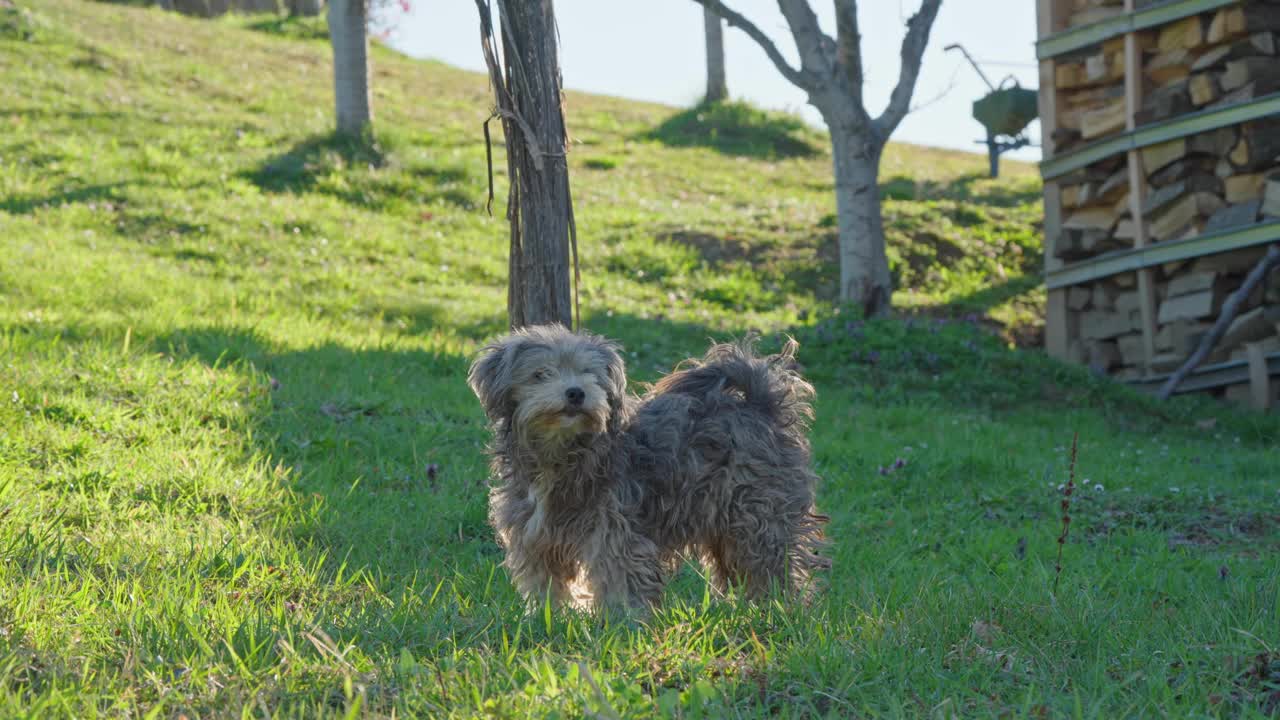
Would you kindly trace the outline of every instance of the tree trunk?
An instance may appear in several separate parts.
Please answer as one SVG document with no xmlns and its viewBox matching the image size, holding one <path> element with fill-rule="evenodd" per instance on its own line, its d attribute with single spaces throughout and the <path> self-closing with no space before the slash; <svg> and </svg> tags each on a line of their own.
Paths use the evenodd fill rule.
<svg viewBox="0 0 1280 720">
<path fill-rule="evenodd" d="M 704 7 L 704 12 L 706 44 L 707 80 L 707 89 L 705 101 L 709 103 L 723 101 L 728 98 L 723 37 L 723 23 L 720 17 L 709 9 Z"/>
<path fill-rule="evenodd" d="M 367 0 L 330 0 L 327 17 L 334 58 L 334 80 L 337 132 L 344 134 L 360 134 L 372 121 L 372 100 L 370 90 L 370 68 L 368 58 L 367 15 Z"/>
<path fill-rule="evenodd" d="M 567 138 L 562 105 L 561 78 L 557 47 L 557 35 L 552 0 L 499 0 L 505 73 L 505 89 L 514 117 L 503 117 L 511 188 L 508 216 L 511 227 L 508 297 L 508 317 L 512 328 L 553 323 L 573 327 L 573 307 L 570 290 L 570 246 L 573 220 L 566 155 Z"/>
<path fill-rule="evenodd" d="M 841 280 L 840 300 L 857 306 L 863 310 L 865 318 L 881 315 L 889 312 L 892 288 L 886 253 L 878 184 L 879 161 L 883 147 L 876 145 L 865 130 L 860 131 L 845 124 L 828 121 L 832 140 L 837 206 Z"/>
</svg>

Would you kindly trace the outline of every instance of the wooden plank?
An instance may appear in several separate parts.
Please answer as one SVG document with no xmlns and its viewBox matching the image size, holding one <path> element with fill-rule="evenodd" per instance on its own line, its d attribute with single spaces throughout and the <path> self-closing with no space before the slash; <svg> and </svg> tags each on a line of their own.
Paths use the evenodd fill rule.
<svg viewBox="0 0 1280 720">
<path fill-rule="evenodd" d="M 1190 16 L 1208 12 L 1239 2 L 1239 0 L 1164 0 L 1134 13 L 1127 13 L 1092 24 L 1055 33 L 1062 25 L 1055 26 L 1048 34 L 1042 33 L 1037 44 L 1037 56 L 1041 61 L 1071 53 L 1129 33 L 1169 24 Z"/>
<path fill-rule="evenodd" d="M 1236 230 L 1201 235 L 1176 241 L 1157 243 L 1146 247 L 1118 251 L 1063 267 L 1046 274 L 1046 286 L 1053 290 L 1109 277 L 1121 278 L 1142 268 L 1159 266 L 1168 263 L 1272 243 L 1280 241 L 1280 218 Z"/>
<path fill-rule="evenodd" d="M 1095 142 L 1073 151 L 1049 156 L 1040 164 L 1043 179 L 1054 179 L 1082 169 L 1103 159 L 1119 155 L 1132 149 L 1141 149 L 1169 141 L 1250 121 L 1280 115 L 1280 92 L 1244 103 L 1212 108 L 1143 127 L 1116 137 Z M 1044 82 L 1052 81 L 1041 77 Z"/>
<path fill-rule="evenodd" d="M 1218 388 L 1249 381 L 1249 369 L 1246 361 L 1232 361 L 1205 366 L 1195 371 L 1175 390 L 1175 394 L 1183 394 Z M 1153 393 L 1157 392 L 1169 376 L 1165 375 L 1140 379 L 1131 383 L 1135 388 Z M 1272 377 L 1280 376 L 1280 353 L 1266 355 L 1267 372 Z"/>
</svg>

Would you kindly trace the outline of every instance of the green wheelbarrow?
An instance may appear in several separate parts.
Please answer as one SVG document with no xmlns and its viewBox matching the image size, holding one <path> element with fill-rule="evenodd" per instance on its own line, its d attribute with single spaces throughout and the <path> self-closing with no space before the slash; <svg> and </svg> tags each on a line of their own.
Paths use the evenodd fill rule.
<svg viewBox="0 0 1280 720">
<path fill-rule="evenodd" d="M 960 50 L 990 89 L 988 94 L 973 103 L 973 117 L 986 128 L 986 139 L 977 141 L 987 146 L 990 165 L 990 177 L 995 178 L 999 176 L 999 159 L 1001 154 L 1031 145 L 1031 140 L 1025 135 L 1026 127 L 1038 117 L 1038 95 L 1037 90 L 1022 88 L 1012 76 L 1006 78 L 999 87 L 993 85 L 978 65 L 962 46 L 955 44 L 945 47 L 947 51 Z"/>
</svg>

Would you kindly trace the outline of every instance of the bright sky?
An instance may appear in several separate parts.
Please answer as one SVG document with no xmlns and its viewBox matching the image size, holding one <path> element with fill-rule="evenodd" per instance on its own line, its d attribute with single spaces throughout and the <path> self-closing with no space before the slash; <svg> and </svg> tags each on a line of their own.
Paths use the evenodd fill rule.
<svg viewBox="0 0 1280 720">
<path fill-rule="evenodd" d="M 561 38 L 561 62 L 567 88 L 690 107 L 706 90 L 702 9 L 691 0 L 556 0 L 555 7 Z M 984 134 L 981 126 L 971 116 L 971 103 L 987 91 L 984 83 L 958 52 L 944 53 L 944 46 L 961 42 L 981 62 L 988 77 L 996 84 L 1011 73 L 1027 88 L 1039 84 L 1034 55 L 1035 5 L 1027 0 L 944 0 L 933 31 L 915 96 L 918 109 L 905 119 L 893 139 L 982 152 L 974 142 Z M 462 68 L 482 70 L 477 11 L 473 0 L 412 0 L 412 12 L 398 22 L 389 44 L 412 56 L 438 59 Z M 918 8 L 919 0 L 863 0 L 859 9 L 869 110 L 877 115 L 883 108 L 899 73 L 899 47 L 907 18 Z M 765 107 L 795 111 L 816 124 L 822 122 L 801 91 L 790 85 L 752 41 L 736 29 L 726 28 L 726 62 L 730 94 Z M 775 0 L 726 0 L 726 4 L 754 21 L 798 67 L 798 56 Z M 812 0 L 825 30 L 834 36 L 834 12 L 828 0 Z M 1014 156 L 1038 160 L 1039 148 L 1026 148 Z M 1038 127 L 1032 126 L 1032 138 L 1038 140 Z"/>
</svg>

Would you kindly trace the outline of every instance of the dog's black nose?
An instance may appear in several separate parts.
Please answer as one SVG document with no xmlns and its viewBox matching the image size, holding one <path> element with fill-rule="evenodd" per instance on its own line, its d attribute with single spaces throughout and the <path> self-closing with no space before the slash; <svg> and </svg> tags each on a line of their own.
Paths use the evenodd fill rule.
<svg viewBox="0 0 1280 720">
<path fill-rule="evenodd" d="M 566 398 L 571 405 L 580 406 L 584 401 L 585 397 L 585 393 L 580 387 L 571 387 L 565 391 Z"/>
</svg>

